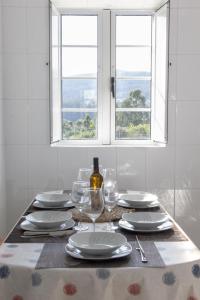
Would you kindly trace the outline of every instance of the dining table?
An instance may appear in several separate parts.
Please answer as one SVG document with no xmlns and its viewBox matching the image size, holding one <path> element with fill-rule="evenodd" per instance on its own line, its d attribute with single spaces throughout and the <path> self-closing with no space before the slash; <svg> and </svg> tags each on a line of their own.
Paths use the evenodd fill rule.
<svg viewBox="0 0 200 300">
<path fill-rule="evenodd" d="M 0 299 L 5 300 L 62 300 L 66 299 L 81 300 L 200 300 L 200 251 L 170 215 L 169 217 L 174 226 L 170 230 L 155 232 L 135 232 L 120 227 L 115 231 L 124 235 L 133 249 L 128 256 L 111 259 L 103 259 L 91 260 L 75 258 L 66 253 L 66 245 L 70 237 L 76 232 L 73 228 L 66 230 L 64 236 L 36 236 L 24 237 L 23 232 L 20 225 L 29 213 L 40 210 L 31 203 L 21 216 L 0 247 Z M 148 261 L 142 262 L 140 253 L 137 249 L 138 241 L 144 250 Z M 105 231 L 106 222 L 96 223 L 96 232 Z M 148 211 L 166 211 L 162 205 L 156 208 L 148 208 Z M 88 222 L 88 231 L 92 231 L 92 224 Z M 65 208 L 67 212 L 74 208 Z M 134 211 L 141 211 L 140 207 Z"/>
</svg>

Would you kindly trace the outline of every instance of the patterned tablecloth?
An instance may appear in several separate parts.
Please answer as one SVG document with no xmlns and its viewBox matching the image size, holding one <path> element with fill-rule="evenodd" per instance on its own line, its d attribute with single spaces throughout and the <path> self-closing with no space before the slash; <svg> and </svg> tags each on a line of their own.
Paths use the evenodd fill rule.
<svg viewBox="0 0 200 300">
<path fill-rule="evenodd" d="M 14 242 L 14 239 L 8 239 L 0 246 L 0 299 L 5 300 L 62 300 L 66 299 L 79 300 L 127 300 L 131 299 L 142 300 L 200 300 L 200 252 L 190 240 L 184 239 L 157 239 L 155 233 L 155 241 L 152 242 L 152 235 L 150 240 L 154 245 L 159 256 L 163 262 L 160 267 L 153 267 L 143 264 L 143 266 L 135 266 L 122 261 L 118 265 L 116 260 L 113 265 L 105 261 L 97 265 L 91 261 L 86 265 L 80 264 L 79 260 L 71 258 L 70 262 L 66 266 L 58 267 L 52 265 L 40 268 L 37 267 L 44 253 L 45 246 L 49 249 L 51 244 L 55 255 L 64 255 L 55 249 L 61 249 L 57 243 L 67 242 L 67 237 L 62 240 L 57 240 L 47 246 L 46 241 L 30 242 Z M 134 256 L 137 251 L 133 248 L 132 258 L 134 261 Z M 102 224 L 96 229 L 101 230 L 105 224 Z"/>
</svg>

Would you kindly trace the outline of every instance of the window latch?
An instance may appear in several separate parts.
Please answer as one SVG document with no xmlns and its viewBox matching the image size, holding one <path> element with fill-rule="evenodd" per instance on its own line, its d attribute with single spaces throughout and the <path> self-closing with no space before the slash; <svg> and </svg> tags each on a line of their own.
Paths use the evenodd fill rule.
<svg viewBox="0 0 200 300">
<path fill-rule="evenodd" d="M 115 98 L 115 77 L 111 77 L 111 89 L 112 97 Z"/>
</svg>

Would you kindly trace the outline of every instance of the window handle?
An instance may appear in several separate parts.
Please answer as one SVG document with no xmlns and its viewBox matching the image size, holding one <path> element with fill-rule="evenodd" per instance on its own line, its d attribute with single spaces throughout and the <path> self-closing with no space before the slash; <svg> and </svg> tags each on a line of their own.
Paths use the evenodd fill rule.
<svg viewBox="0 0 200 300">
<path fill-rule="evenodd" d="M 112 97 L 115 98 L 115 77 L 111 77 L 111 89 Z"/>
</svg>

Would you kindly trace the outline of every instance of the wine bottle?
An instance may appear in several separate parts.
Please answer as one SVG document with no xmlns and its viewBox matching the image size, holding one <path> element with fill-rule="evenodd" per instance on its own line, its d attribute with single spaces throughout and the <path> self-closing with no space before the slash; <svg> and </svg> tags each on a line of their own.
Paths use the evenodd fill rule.
<svg viewBox="0 0 200 300">
<path fill-rule="evenodd" d="M 103 176 L 100 174 L 99 169 L 99 159 L 96 157 L 94 157 L 93 160 L 93 172 L 90 177 L 90 187 L 93 188 L 101 188 L 103 181 Z"/>
</svg>

